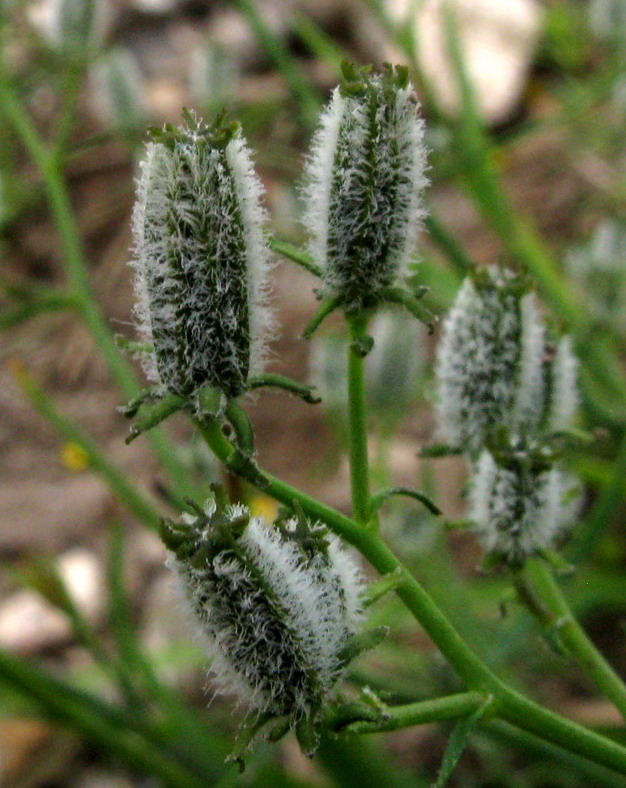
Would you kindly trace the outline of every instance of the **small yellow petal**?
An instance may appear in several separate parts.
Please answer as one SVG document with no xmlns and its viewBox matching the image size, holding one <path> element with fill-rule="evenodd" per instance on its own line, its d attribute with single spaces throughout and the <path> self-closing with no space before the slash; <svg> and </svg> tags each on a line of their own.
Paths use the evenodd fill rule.
<svg viewBox="0 0 626 788">
<path fill-rule="evenodd" d="M 274 521 L 278 515 L 279 506 L 277 502 L 267 496 L 261 495 L 256 495 L 249 501 L 249 506 L 252 517 L 261 517 L 270 522 Z"/>
<path fill-rule="evenodd" d="M 77 472 L 85 470 L 89 465 L 89 457 L 87 453 L 80 445 L 74 442 L 66 442 L 61 451 L 61 463 L 69 470 Z"/>
</svg>

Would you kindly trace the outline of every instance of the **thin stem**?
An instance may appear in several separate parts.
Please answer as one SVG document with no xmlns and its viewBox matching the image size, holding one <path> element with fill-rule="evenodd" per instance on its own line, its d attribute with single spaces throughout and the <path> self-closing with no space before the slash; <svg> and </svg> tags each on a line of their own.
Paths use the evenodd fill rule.
<svg viewBox="0 0 626 788">
<path fill-rule="evenodd" d="M 308 128 L 314 124 L 318 116 L 321 100 L 316 88 L 282 41 L 266 23 L 256 3 L 251 0 L 234 0 L 234 4 L 246 19 L 259 44 L 265 52 L 285 81 L 296 103 L 301 121 Z"/>
<path fill-rule="evenodd" d="M 162 742 L 151 741 L 154 733 L 149 724 L 140 725 L 135 717 L 131 720 L 121 711 L 112 706 L 84 694 L 42 670 L 30 667 L 27 662 L 16 657 L 7 652 L 0 651 L 0 678 L 15 687 L 39 706 L 43 713 L 47 714 L 57 722 L 64 723 L 80 731 L 106 753 L 120 756 L 141 770 L 161 778 L 165 784 L 174 788 L 204 788 L 206 781 L 192 772 L 164 750 Z"/>
<path fill-rule="evenodd" d="M 457 719 L 468 716 L 477 710 L 485 702 L 485 698 L 482 694 L 475 692 L 466 692 L 435 699 L 417 702 L 386 709 L 388 713 L 378 722 L 360 721 L 350 724 L 348 730 L 355 733 L 375 733 L 389 731 L 445 720 Z M 332 729 L 332 716 L 326 721 Z"/>
<path fill-rule="evenodd" d="M 596 648 L 576 619 L 549 566 L 542 559 L 528 559 L 523 570 L 523 581 L 529 585 L 545 611 L 544 622 L 555 629 L 561 640 L 588 676 L 592 678 L 600 690 L 610 699 L 626 720 L 626 687 L 610 665 Z"/>
<path fill-rule="evenodd" d="M 369 471 L 364 369 L 364 359 L 355 346 L 358 341 L 366 336 L 367 320 L 363 315 L 349 317 L 350 336 L 352 341 L 348 350 L 348 390 L 349 424 L 349 445 L 353 518 L 362 525 L 366 525 L 369 519 L 370 509 Z"/>
<path fill-rule="evenodd" d="M 14 362 L 11 367 L 15 380 L 35 411 L 45 418 L 66 441 L 74 443 L 84 452 L 88 467 L 99 474 L 105 481 L 118 500 L 123 504 L 139 519 L 151 528 L 156 528 L 160 520 L 160 516 L 152 504 L 141 495 L 133 484 L 128 481 L 127 475 L 103 454 L 95 441 L 85 434 L 80 427 L 58 411 L 49 396 L 36 384 L 34 380 L 19 363 Z"/>
<path fill-rule="evenodd" d="M 86 61 L 72 59 L 66 64 L 60 92 L 63 103 L 54 135 L 53 153 L 62 168 L 68 144 L 76 117 L 81 89 L 84 81 L 87 65 Z"/>
<path fill-rule="evenodd" d="M 198 425 L 203 436 L 216 455 L 228 468 L 241 475 L 268 495 L 290 507 L 297 501 L 308 516 L 322 521 L 332 530 L 361 552 L 376 570 L 383 575 L 393 572 L 403 573 L 404 580 L 395 591 L 409 610 L 437 645 L 443 655 L 454 668 L 470 689 L 486 695 L 493 695 L 498 715 L 504 720 L 557 745 L 626 775 L 626 748 L 554 713 L 541 707 L 504 684 L 468 646 L 422 586 L 413 578 L 379 537 L 350 518 L 295 488 L 258 469 L 246 465 L 236 466 L 236 452 L 223 434 L 217 420 L 210 418 Z"/>
<path fill-rule="evenodd" d="M 76 307 L 89 330 L 113 377 L 126 397 L 131 399 L 137 392 L 138 388 L 134 374 L 117 349 L 112 333 L 94 295 L 88 278 L 86 261 L 69 196 L 55 151 L 49 151 L 24 110 L 0 63 L 0 108 L 23 143 L 42 176 L 52 216 L 60 238 L 64 266 L 76 303 Z M 150 433 L 149 438 L 160 461 L 181 494 L 192 492 L 187 478 L 165 436 L 155 430 Z"/>
<path fill-rule="evenodd" d="M 599 540 L 601 535 L 609 525 L 612 517 L 617 507 L 624 496 L 624 479 L 626 475 L 626 432 L 624 432 L 618 453 L 616 457 L 607 483 L 599 494 L 576 541 L 571 559 L 576 562 L 589 557 Z"/>
<path fill-rule="evenodd" d="M 270 246 L 273 251 L 287 258 L 296 263 L 315 276 L 319 278 L 323 278 L 323 270 L 312 258 L 307 252 L 289 243 L 276 238 L 270 238 Z"/>
</svg>

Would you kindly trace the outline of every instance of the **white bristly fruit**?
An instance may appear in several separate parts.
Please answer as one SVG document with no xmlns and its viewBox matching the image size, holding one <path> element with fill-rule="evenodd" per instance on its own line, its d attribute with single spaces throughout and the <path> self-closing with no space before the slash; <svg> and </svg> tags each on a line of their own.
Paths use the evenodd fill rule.
<svg viewBox="0 0 626 788">
<path fill-rule="evenodd" d="M 426 152 L 423 140 L 424 124 L 418 113 L 418 103 L 405 69 L 386 67 L 379 75 L 344 65 L 344 83 L 336 88 L 321 120 L 306 167 L 305 206 L 302 222 L 310 235 L 309 250 L 314 260 L 323 268 L 327 295 L 340 298 L 347 307 L 355 309 L 366 307 L 380 300 L 381 292 L 403 271 L 415 252 L 418 232 L 424 213 L 422 193 L 427 181 L 425 174 Z"/>
<path fill-rule="evenodd" d="M 438 351 L 437 372 L 439 395 L 438 411 L 442 437 L 452 445 L 474 454 L 482 447 L 490 433 L 497 427 L 504 426 L 513 432 L 532 432 L 539 424 L 542 415 L 545 391 L 543 369 L 544 329 L 533 293 L 526 293 L 518 278 L 506 270 L 491 268 L 478 271 L 474 279 L 466 279 L 446 320 Z"/>
<path fill-rule="evenodd" d="M 267 305 L 267 274 L 269 267 L 269 250 L 263 228 L 265 213 L 261 206 L 262 186 L 252 167 L 250 154 L 238 126 L 217 122 L 209 127 L 187 112 L 185 126 L 155 131 L 142 162 L 133 219 L 138 323 L 141 337 L 154 350 L 145 361 L 146 373 L 162 391 L 191 398 L 200 388 L 211 385 L 232 399 L 245 391 L 248 378 L 262 370 L 267 340 L 273 325 Z"/>
<path fill-rule="evenodd" d="M 576 514 L 578 497 L 577 485 L 571 477 L 557 468 L 538 470 L 522 463 L 512 463 L 507 467 L 499 466 L 489 451 L 484 450 L 475 466 L 470 489 L 470 517 L 487 553 L 497 555 L 511 565 L 521 564 L 525 558 L 542 549 L 551 548 L 558 537 L 571 523 Z"/>
<path fill-rule="evenodd" d="M 171 551 L 168 562 L 179 578 L 212 658 L 210 669 L 217 691 L 235 696 L 249 711 L 274 716 L 287 715 L 293 725 L 316 709 L 329 696 L 346 668 L 343 652 L 359 626 L 361 616 L 359 600 L 363 581 L 357 564 L 322 525 L 294 519 L 270 525 L 261 518 L 251 518 L 243 506 L 230 506 L 219 512 L 214 501 L 208 501 L 202 514 L 184 516 L 182 523 L 166 525 L 161 535 Z"/>
</svg>

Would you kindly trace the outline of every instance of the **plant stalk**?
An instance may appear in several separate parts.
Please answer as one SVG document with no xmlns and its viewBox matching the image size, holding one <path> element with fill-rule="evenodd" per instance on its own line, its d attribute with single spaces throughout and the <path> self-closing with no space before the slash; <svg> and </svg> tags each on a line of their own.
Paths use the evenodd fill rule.
<svg viewBox="0 0 626 788">
<path fill-rule="evenodd" d="M 602 692 L 616 706 L 626 721 L 626 686 L 596 647 L 576 619 L 549 566 L 541 558 L 531 558 L 526 561 L 522 574 L 522 580 L 541 604 L 541 611 L 534 610 L 535 615 L 543 619 L 543 623 L 554 628 L 571 655 L 578 663 L 586 674 L 591 677 Z"/>
<path fill-rule="evenodd" d="M 293 487 L 249 464 L 238 464 L 236 451 L 225 437 L 217 420 L 211 416 L 198 424 L 201 433 L 214 453 L 227 467 L 276 500 L 288 506 L 298 503 L 309 517 L 320 520 L 359 551 L 381 575 L 385 575 L 395 571 L 404 575 L 404 582 L 395 590 L 408 609 L 429 635 L 444 656 L 471 690 L 485 695 L 493 695 L 497 715 L 504 720 L 559 746 L 626 775 L 626 748 L 544 708 L 505 685 L 467 645 L 418 581 L 411 576 L 381 539 L 352 519 Z"/>
<path fill-rule="evenodd" d="M 366 336 L 367 320 L 364 316 L 359 315 L 348 318 L 351 343 L 348 349 L 348 399 L 349 421 L 349 444 L 352 510 L 354 519 L 360 524 L 364 526 L 368 523 L 370 511 L 369 466 L 364 367 L 364 357 L 358 352 L 357 343 Z"/>
</svg>

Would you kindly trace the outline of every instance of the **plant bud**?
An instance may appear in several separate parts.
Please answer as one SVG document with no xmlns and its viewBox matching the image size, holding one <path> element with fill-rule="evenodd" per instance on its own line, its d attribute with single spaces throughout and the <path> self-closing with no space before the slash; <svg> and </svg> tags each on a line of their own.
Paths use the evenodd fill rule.
<svg viewBox="0 0 626 788">
<path fill-rule="evenodd" d="M 511 565 L 519 565 L 529 556 L 540 550 L 552 547 L 556 539 L 574 519 L 578 506 L 578 486 L 571 477 L 558 469 L 538 466 L 529 461 L 527 457 L 516 459 L 510 457 L 505 466 L 498 463 L 489 451 L 484 450 L 474 468 L 470 491 L 470 518 L 475 522 L 477 532 L 487 553 L 495 555 Z"/>
<path fill-rule="evenodd" d="M 110 50 L 99 60 L 92 73 L 93 99 L 96 110 L 103 121 L 128 140 L 139 139 L 139 130 L 144 128 L 148 111 L 144 100 L 145 92 L 144 81 L 135 57 L 129 49 L 115 48 Z"/>
<path fill-rule="evenodd" d="M 440 429 L 446 441 L 471 453 L 477 453 L 494 429 L 504 426 L 514 433 L 532 433 L 538 426 L 544 410 L 544 330 L 533 293 L 528 293 L 520 278 L 505 270 L 491 268 L 477 271 L 474 277 L 465 281 L 445 322 L 443 336 L 439 346 L 437 366 Z"/>
<path fill-rule="evenodd" d="M 229 105 L 233 97 L 238 94 L 237 73 L 235 63 L 223 46 L 210 42 L 192 51 L 189 78 L 189 89 L 195 103 L 206 112 L 215 111 Z"/>
<path fill-rule="evenodd" d="M 366 387 L 368 399 L 378 418 L 388 427 L 403 418 L 418 395 L 425 364 L 426 328 L 409 315 L 398 311 L 385 311 L 377 314 L 370 324 L 369 331 L 374 340 L 374 345 L 366 360 Z"/>
<path fill-rule="evenodd" d="M 347 308 L 357 310 L 376 304 L 381 298 L 381 291 L 390 285 L 410 260 L 415 250 L 419 225 L 424 214 L 422 193 L 427 181 L 425 174 L 424 124 L 418 115 L 418 103 L 404 68 L 386 66 L 380 75 L 344 64 L 344 83 L 336 88 L 321 120 L 321 126 L 313 139 L 312 150 L 307 166 L 303 223 L 311 236 L 310 251 L 313 258 L 323 269 L 327 296 L 340 298 Z"/>
<path fill-rule="evenodd" d="M 35 15 L 34 23 L 53 48 L 67 57 L 82 58 L 91 50 L 100 46 L 109 26 L 111 15 L 110 0 L 51 0 L 48 4 L 40 10 L 39 15 Z"/>
<path fill-rule="evenodd" d="M 568 274 L 575 280 L 594 320 L 623 334 L 626 330 L 626 272 L 624 264 L 624 249 L 626 245 L 626 225 L 612 220 L 605 220 L 599 223 L 589 241 L 585 244 L 569 251 L 565 261 Z"/>
<path fill-rule="evenodd" d="M 344 672 L 346 652 L 360 621 L 361 574 L 355 562 L 321 524 L 295 518 L 269 525 L 263 518 L 251 518 L 246 508 L 238 505 L 221 508 L 212 499 L 195 515 L 184 515 L 181 523 L 164 523 L 161 536 L 170 550 L 169 564 L 178 576 L 204 636 L 212 659 L 210 671 L 220 692 L 236 695 L 240 703 L 262 715 L 287 716 L 292 725 L 315 714 Z"/>
<path fill-rule="evenodd" d="M 260 204 L 261 187 L 239 128 L 235 125 L 223 125 L 221 117 L 210 127 L 186 112 L 186 126 L 153 132 L 137 185 L 138 196 L 133 219 L 138 323 L 142 337 L 154 349 L 145 365 L 148 377 L 164 391 L 189 398 L 206 386 L 215 387 L 231 399 L 245 392 L 248 377 L 261 371 L 271 318 L 266 303 L 269 252 L 262 226 L 265 216 Z"/>
</svg>

